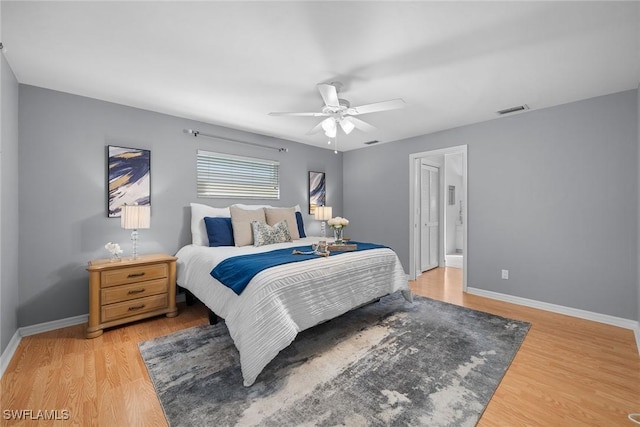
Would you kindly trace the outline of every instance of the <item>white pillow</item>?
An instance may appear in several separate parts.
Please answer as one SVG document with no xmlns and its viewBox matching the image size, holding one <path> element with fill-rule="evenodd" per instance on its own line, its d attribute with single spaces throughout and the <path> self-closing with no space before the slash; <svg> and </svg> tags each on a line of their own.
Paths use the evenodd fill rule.
<svg viewBox="0 0 640 427">
<path fill-rule="evenodd" d="M 206 205 L 195 203 L 190 203 L 191 209 L 191 221 L 192 243 L 193 245 L 202 246 L 209 246 L 208 236 L 204 219 L 206 217 L 231 217 L 229 208 L 217 208 Z"/>
<path fill-rule="evenodd" d="M 255 210 L 269 207 L 273 207 L 270 205 L 252 205 L 238 204 L 234 204 L 230 206 L 234 206 L 244 210 Z"/>
</svg>

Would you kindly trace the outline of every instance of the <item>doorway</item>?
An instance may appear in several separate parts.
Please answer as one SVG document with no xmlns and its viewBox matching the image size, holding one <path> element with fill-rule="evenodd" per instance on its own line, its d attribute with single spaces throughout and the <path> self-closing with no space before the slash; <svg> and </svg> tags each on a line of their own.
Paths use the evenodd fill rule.
<svg viewBox="0 0 640 427">
<path fill-rule="evenodd" d="M 462 268 L 464 254 L 463 233 L 463 226 L 465 219 L 463 212 L 463 201 L 464 189 L 462 183 L 462 153 L 444 154 L 445 173 L 444 171 L 445 179 L 444 187 L 447 193 L 445 199 L 444 218 L 444 247 L 445 265 L 448 267 Z"/>
<path fill-rule="evenodd" d="M 409 275 L 411 280 L 415 280 L 424 271 L 437 267 L 451 266 L 462 268 L 462 287 L 465 292 L 467 288 L 467 223 L 467 145 L 410 154 L 410 256 Z M 459 166 L 452 175 L 452 161 Z M 448 224 L 448 232 L 445 231 Z"/>
</svg>

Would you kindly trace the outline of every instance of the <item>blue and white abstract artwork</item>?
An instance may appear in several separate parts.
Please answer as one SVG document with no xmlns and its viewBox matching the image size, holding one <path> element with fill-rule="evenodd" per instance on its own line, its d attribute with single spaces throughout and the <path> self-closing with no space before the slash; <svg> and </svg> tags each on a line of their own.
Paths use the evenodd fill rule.
<svg viewBox="0 0 640 427">
<path fill-rule="evenodd" d="M 121 217 L 121 206 L 126 205 L 150 205 L 150 151 L 146 150 L 113 146 L 108 146 L 108 217 Z"/>
<path fill-rule="evenodd" d="M 326 202 L 326 191 L 325 172 L 317 172 L 309 171 L 309 214 L 314 214 L 316 206 L 325 206 Z"/>
</svg>

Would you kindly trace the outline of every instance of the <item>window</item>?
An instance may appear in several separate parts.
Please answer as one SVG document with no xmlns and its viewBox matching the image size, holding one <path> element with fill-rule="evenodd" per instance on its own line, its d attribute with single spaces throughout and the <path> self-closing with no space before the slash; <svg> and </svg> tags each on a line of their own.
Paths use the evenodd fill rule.
<svg viewBox="0 0 640 427">
<path fill-rule="evenodd" d="M 279 199 L 279 162 L 274 160 L 268 160 L 197 150 L 197 197 L 228 198 Z"/>
</svg>

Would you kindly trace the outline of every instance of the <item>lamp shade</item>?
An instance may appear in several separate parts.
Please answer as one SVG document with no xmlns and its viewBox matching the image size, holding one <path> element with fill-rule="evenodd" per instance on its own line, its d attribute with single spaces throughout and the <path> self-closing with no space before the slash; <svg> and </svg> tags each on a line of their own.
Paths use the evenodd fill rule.
<svg viewBox="0 0 640 427">
<path fill-rule="evenodd" d="M 317 220 L 326 221 L 332 218 L 332 207 L 328 206 L 317 206 L 315 207 L 314 218 Z"/>
<path fill-rule="evenodd" d="M 125 205 L 121 207 L 121 227 L 125 229 L 146 229 L 150 228 L 150 205 Z"/>
</svg>

